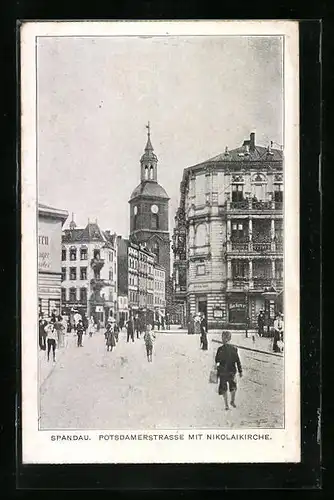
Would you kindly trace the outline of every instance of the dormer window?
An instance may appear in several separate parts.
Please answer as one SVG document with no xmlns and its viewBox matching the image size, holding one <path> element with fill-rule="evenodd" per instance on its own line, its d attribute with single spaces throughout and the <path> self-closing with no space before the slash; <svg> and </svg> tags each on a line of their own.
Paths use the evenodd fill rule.
<svg viewBox="0 0 334 500">
<path fill-rule="evenodd" d="M 100 250 L 98 249 L 94 249 L 94 254 L 93 252 L 94 258 L 94 259 L 99 260 L 100 260 Z"/>
</svg>

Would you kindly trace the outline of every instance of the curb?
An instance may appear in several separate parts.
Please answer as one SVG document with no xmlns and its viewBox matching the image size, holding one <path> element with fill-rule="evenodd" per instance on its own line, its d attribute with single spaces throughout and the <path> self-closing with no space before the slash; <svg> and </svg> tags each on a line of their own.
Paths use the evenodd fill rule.
<svg viewBox="0 0 334 500">
<path fill-rule="evenodd" d="M 257 352 L 273 356 L 281 358 L 283 358 L 283 355 L 281 354 L 268 351 L 247 347 L 238 344 L 234 344 L 232 343 L 229 345 L 233 345 L 237 348 L 238 348 L 255 352 Z M 222 342 L 216 339 L 212 339 L 212 342 L 216 342 L 217 343 L 222 344 Z"/>
</svg>

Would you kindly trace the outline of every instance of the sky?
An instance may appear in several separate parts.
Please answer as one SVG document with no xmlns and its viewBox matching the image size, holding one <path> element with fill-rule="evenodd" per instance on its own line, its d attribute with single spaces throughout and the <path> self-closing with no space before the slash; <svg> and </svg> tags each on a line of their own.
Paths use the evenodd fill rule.
<svg viewBox="0 0 334 500">
<path fill-rule="evenodd" d="M 251 132 L 256 132 L 256 145 L 267 146 L 270 141 L 283 145 L 283 120 L 282 41 L 280 37 L 210 36 L 174 37 L 46 37 L 38 39 L 37 54 L 37 128 L 38 190 L 39 202 L 70 212 L 67 227 L 73 213 L 78 227 L 84 227 L 89 220 L 97 221 L 101 228 L 127 237 L 129 230 L 129 200 L 131 193 L 140 180 L 140 158 L 143 153 L 147 138 L 146 122 L 151 123 L 151 140 L 158 159 L 158 181 L 165 189 L 170 197 L 170 232 L 173 228 L 175 212 L 179 202 L 179 189 L 184 168 L 199 163 L 224 151 L 226 146 L 230 149 L 238 148 Z"/>
</svg>

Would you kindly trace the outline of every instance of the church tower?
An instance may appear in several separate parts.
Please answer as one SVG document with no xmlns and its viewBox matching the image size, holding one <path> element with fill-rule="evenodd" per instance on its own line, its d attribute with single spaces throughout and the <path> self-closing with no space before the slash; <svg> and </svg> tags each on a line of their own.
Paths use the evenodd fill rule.
<svg viewBox="0 0 334 500">
<path fill-rule="evenodd" d="M 150 122 L 147 127 L 147 141 L 145 149 L 140 161 L 140 183 L 132 193 L 129 201 L 130 207 L 130 238 L 139 243 L 145 244 L 148 249 L 155 253 L 158 263 L 166 269 L 166 282 L 170 275 L 170 247 L 169 224 L 169 198 L 165 190 L 158 182 L 157 167 L 158 163 L 158 159 L 154 152 L 151 140 Z"/>
</svg>

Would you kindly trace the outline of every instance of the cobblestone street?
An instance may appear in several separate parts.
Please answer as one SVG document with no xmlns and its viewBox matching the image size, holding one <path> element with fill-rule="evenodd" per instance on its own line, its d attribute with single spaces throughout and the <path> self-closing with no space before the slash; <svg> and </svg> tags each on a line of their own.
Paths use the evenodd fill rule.
<svg viewBox="0 0 334 500">
<path fill-rule="evenodd" d="M 244 372 L 243 378 L 238 378 L 237 408 L 225 411 L 223 401 L 217 392 L 218 386 L 209 383 L 209 374 L 219 344 L 215 342 L 216 335 L 209 336 L 209 350 L 205 352 L 199 349 L 199 337 L 182 333 L 158 333 L 152 363 L 147 362 L 143 339 L 136 339 L 134 343 L 126 343 L 126 335 L 123 330 L 116 348 L 111 352 L 106 351 L 103 333 L 98 333 L 92 339 L 84 335 L 83 348 L 77 348 L 72 338 L 50 373 L 41 381 L 40 400 L 40 429 L 132 429 L 219 428 L 283 428 L 283 358 L 264 353 L 238 348 Z"/>
</svg>

